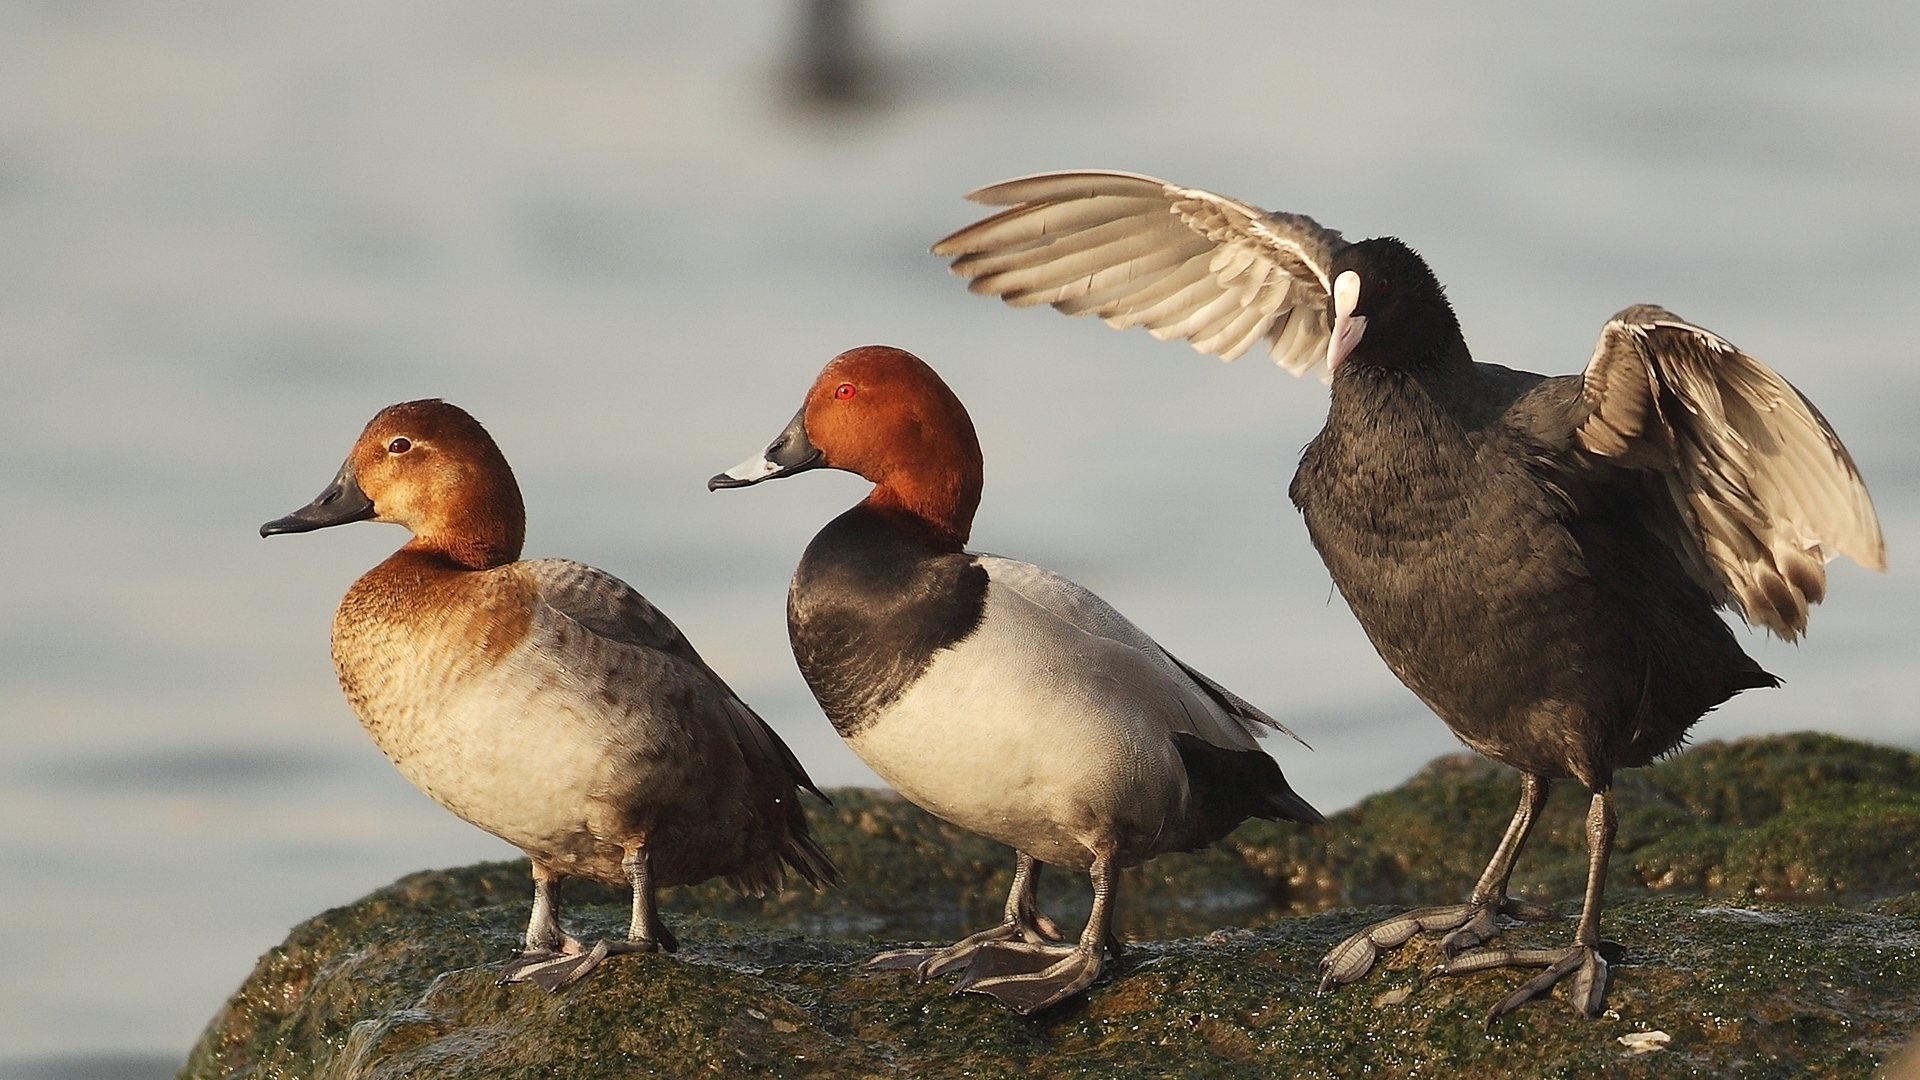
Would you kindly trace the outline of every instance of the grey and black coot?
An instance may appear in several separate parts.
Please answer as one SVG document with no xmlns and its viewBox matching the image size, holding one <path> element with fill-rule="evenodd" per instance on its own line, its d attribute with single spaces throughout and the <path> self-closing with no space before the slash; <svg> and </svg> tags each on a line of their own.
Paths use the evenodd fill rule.
<svg viewBox="0 0 1920 1080">
<path fill-rule="evenodd" d="M 1321 961 L 1322 990 L 1362 978 L 1379 952 L 1422 932 L 1442 932 L 1447 974 L 1517 965 L 1547 969 L 1497 1004 L 1488 1023 L 1571 976 L 1570 1002 L 1587 1017 L 1602 1009 L 1608 972 L 1598 925 L 1614 825 L 1611 775 L 1674 750 L 1700 716 L 1744 689 L 1779 685 L 1742 648 L 1714 609 L 1726 607 L 1792 641 L 1825 591 L 1824 564 L 1841 553 L 1870 568 L 1884 568 L 1884 545 L 1868 495 L 1848 454 L 1818 411 L 1785 380 L 1720 337 L 1655 306 L 1631 306 L 1608 321 L 1584 373 L 1553 378 L 1473 361 L 1443 289 L 1421 257 L 1395 238 L 1350 243 L 1315 222 L 1132 173 L 1072 172 L 1025 177 L 979 190 L 970 199 L 1010 207 L 935 244 L 976 292 L 1139 327 L 1231 360 L 1259 343 L 1296 375 L 1326 360 L 1332 392 L 1327 425 L 1307 448 L 1289 492 L 1334 580 L 1388 666 L 1473 749 L 1523 771 L 1522 802 L 1467 904 L 1407 912 L 1346 939 Z M 1587 823 L 1591 869 L 1575 944 L 1564 950 L 1475 949 L 1499 933 L 1497 917 L 1544 918 L 1549 913 L 1506 896 L 1511 870 L 1554 780 L 1571 776 L 1593 792 Z"/>
</svg>

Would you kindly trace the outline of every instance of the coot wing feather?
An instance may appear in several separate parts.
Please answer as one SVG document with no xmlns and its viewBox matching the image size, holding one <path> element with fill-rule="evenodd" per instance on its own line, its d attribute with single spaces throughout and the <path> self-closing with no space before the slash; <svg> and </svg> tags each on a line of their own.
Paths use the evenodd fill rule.
<svg viewBox="0 0 1920 1080">
<path fill-rule="evenodd" d="M 1624 310 L 1607 323 L 1584 375 L 1574 417 L 1576 441 L 1587 451 L 1661 476 L 1679 524 L 1670 537 L 1695 578 L 1721 603 L 1737 605 L 1746 618 L 1790 641 L 1805 628 L 1809 606 L 1824 596 L 1826 563 L 1841 553 L 1870 568 L 1884 569 L 1884 544 L 1868 493 L 1846 449 L 1818 411 L 1782 377 L 1718 336 L 1651 304 Z"/>
<path fill-rule="evenodd" d="M 1263 341 L 1277 362 L 1298 376 L 1324 362 L 1328 338 L 1326 311 L 1331 257 L 1346 243 L 1339 234 L 1301 215 L 1267 213 L 1254 206 L 1199 189 L 1182 188 L 1152 177 L 1112 170 L 1042 173 L 978 189 L 967 198 L 1007 209 L 953 233 L 932 246 L 934 254 L 953 258 L 952 270 L 970 279 L 970 291 L 998 296 L 1015 307 L 1046 303 L 1070 315 L 1094 314 L 1118 329 L 1143 326 L 1159 339 L 1186 338 L 1198 351 L 1233 360 Z"/>
</svg>

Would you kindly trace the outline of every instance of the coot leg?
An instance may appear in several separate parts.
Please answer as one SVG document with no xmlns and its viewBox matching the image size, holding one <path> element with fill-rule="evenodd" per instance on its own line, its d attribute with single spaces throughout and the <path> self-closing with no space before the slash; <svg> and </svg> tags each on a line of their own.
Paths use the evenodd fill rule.
<svg viewBox="0 0 1920 1080">
<path fill-rule="evenodd" d="M 1010 941 L 984 944 L 978 949 L 954 992 L 970 991 L 991 995 L 1024 1016 L 1064 1000 L 1091 985 L 1100 975 L 1111 936 L 1111 903 L 1119 872 L 1108 855 L 1097 856 L 1089 872 L 1094 892 L 1093 907 L 1077 945 L 1068 946 Z"/>
<path fill-rule="evenodd" d="M 997 926 L 974 934 L 948 947 L 939 949 L 902 949 L 885 951 L 872 957 L 867 964 L 869 968 L 888 970 L 912 969 L 916 971 L 919 981 L 923 982 L 966 966 L 983 944 L 1018 940 L 1035 945 L 1058 943 L 1063 936 L 1054 923 L 1036 908 L 1034 890 L 1040 864 L 1028 854 L 1019 853 L 1016 871 L 1005 906 L 1003 922 Z"/>
<path fill-rule="evenodd" d="M 1342 941 L 1320 961 L 1320 992 L 1364 978 L 1381 950 L 1398 947 L 1418 933 L 1450 931 L 1440 944 L 1447 957 L 1486 942 L 1499 933 L 1498 915 L 1540 922 L 1554 917 L 1550 910 L 1505 895 L 1515 861 L 1548 797 L 1549 780 L 1532 774 L 1523 774 L 1523 790 L 1514 817 L 1467 903 L 1413 910 L 1372 925 Z"/>
<path fill-rule="evenodd" d="M 1562 950 L 1485 950 L 1460 956 L 1436 968 L 1434 974 L 1457 974 L 1510 966 L 1546 966 L 1546 970 L 1496 1004 L 1485 1017 L 1486 1026 L 1530 1000 L 1547 994 L 1553 986 L 1571 976 L 1568 998 L 1575 1011 L 1587 1019 L 1597 1016 L 1603 1008 L 1609 973 L 1607 953 L 1617 953 L 1617 946 L 1601 941 L 1599 927 L 1609 856 L 1618 823 L 1610 789 L 1594 793 L 1587 821 L 1590 860 L 1588 880 L 1582 915 L 1573 947 Z"/>
</svg>

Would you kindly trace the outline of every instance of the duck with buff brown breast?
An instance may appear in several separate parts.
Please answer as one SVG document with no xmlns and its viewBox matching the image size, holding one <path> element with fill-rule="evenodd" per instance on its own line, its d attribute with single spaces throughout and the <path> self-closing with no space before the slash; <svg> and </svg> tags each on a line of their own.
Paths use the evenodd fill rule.
<svg viewBox="0 0 1920 1080">
<path fill-rule="evenodd" d="M 500 983 L 529 980 L 553 992 L 578 981 L 610 954 L 675 950 L 677 942 L 657 915 L 655 889 L 721 877 L 745 893 L 778 889 L 789 869 L 817 888 L 840 875 L 809 833 L 798 790 L 818 791 L 785 743 L 712 671 L 670 620 L 627 584 L 598 569 L 561 559 L 519 560 L 526 518 L 513 471 L 487 432 L 465 411 L 436 399 L 389 406 L 368 423 L 333 482 L 310 505 L 261 527 L 262 536 L 303 532 L 365 520 L 400 524 L 413 539 L 351 586 L 333 618 L 332 651 L 342 689 L 371 737 L 410 781 L 456 815 L 522 849 L 530 858 L 535 894 L 523 952 L 505 966 Z M 586 948 L 559 928 L 555 887 L 567 876 L 632 887 L 629 936 Z"/>
</svg>

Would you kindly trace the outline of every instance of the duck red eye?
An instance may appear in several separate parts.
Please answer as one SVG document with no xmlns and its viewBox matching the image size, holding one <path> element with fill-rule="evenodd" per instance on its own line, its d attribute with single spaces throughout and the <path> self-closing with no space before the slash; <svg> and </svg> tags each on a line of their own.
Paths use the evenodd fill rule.
<svg viewBox="0 0 1920 1080">
<path fill-rule="evenodd" d="M 842 383 L 835 389 L 834 396 L 840 400 L 846 400 L 854 397 L 857 391 L 855 386 L 850 383 Z"/>
<path fill-rule="evenodd" d="M 388 452 L 392 454 L 403 454 L 410 450 L 412 443 L 407 437 L 397 437 L 390 442 L 387 447 Z"/>
</svg>

